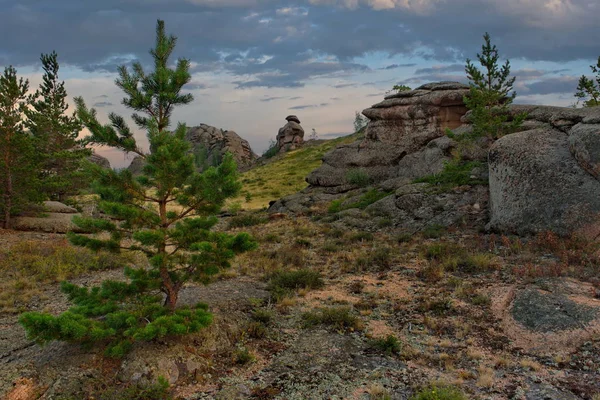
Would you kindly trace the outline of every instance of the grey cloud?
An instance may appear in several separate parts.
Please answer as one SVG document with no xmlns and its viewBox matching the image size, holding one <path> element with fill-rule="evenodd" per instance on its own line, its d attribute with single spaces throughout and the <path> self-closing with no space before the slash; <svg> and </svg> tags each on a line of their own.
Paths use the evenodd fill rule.
<svg viewBox="0 0 600 400">
<path fill-rule="evenodd" d="M 452 72 L 457 72 L 465 70 L 465 65 L 459 64 L 451 64 L 453 65 L 435 66 L 429 68 L 425 68 L 417 69 L 415 72 L 416 75 L 421 75 L 438 74 Z"/>
<path fill-rule="evenodd" d="M 341 84 L 337 84 L 332 86 L 334 88 L 341 89 L 339 88 L 356 87 L 359 85 L 356 83 L 345 83 Z"/>
<path fill-rule="evenodd" d="M 93 104 L 93 107 L 101 108 L 106 107 L 113 106 L 113 103 L 105 101 L 100 101 L 102 102 L 97 102 Z"/>
<path fill-rule="evenodd" d="M 301 96 L 297 96 L 289 98 L 289 100 L 298 100 L 304 98 Z"/>
<path fill-rule="evenodd" d="M 268 97 L 260 99 L 261 102 L 269 102 L 282 99 L 284 99 L 287 97 L 279 97 L 275 96 L 273 97 Z"/>
<path fill-rule="evenodd" d="M 417 65 L 418 64 L 413 63 L 410 63 L 406 64 L 392 64 L 385 67 L 380 68 L 380 70 L 390 70 L 394 69 L 403 68 L 413 67 Z"/>
<path fill-rule="evenodd" d="M 146 64 L 150 62 L 147 50 L 152 43 L 155 20 L 159 17 L 165 19 L 168 30 L 180 37 L 175 56 L 185 56 L 196 64 L 195 71 L 219 71 L 236 75 L 239 87 L 301 87 L 311 78 L 368 71 L 367 67 L 353 61 L 369 53 L 380 52 L 392 56 L 401 55 L 409 57 L 419 54 L 437 62 L 461 63 L 468 57 L 473 58 L 480 49 L 484 31 L 489 31 L 503 58 L 520 58 L 528 60 L 564 61 L 580 59 L 593 60 L 598 56 L 597 38 L 600 34 L 600 26 L 597 22 L 596 0 L 569 0 L 577 15 L 563 9 L 564 14 L 553 14 L 534 2 L 511 2 L 512 8 L 502 8 L 501 3 L 488 0 L 461 0 L 436 2 L 425 14 L 401 7 L 389 10 L 364 7 L 358 12 L 326 5 L 286 0 L 152 0 L 106 0 L 99 2 L 72 0 L 54 0 L 51 7 L 37 0 L 0 1 L 0 35 L 12 39 L 3 43 L 1 62 L 18 66 L 38 64 L 39 54 L 56 48 L 60 62 L 76 66 L 85 71 L 115 71 L 116 66 L 136 59 Z M 450 71 L 428 71 L 421 71 L 422 76 Z M 384 68 L 394 69 L 411 64 L 393 64 Z M 417 4 L 423 2 L 403 2 L 392 0 L 393 4 Z M 370 4 L 392 4 L 388 1 L 373 0 Z"/>
<path fill-rule="evenodd" d="M 575 93 L 578 83 L 579 78 L 574 76 L 566 76 L 564 77 L 553 77 L 541 80 L 531 83 L 525 85 L 527 90 L 526 94 L 531 95 L 535 94 L 540 95 L 564 93 Z"/>
<path fill-rule="evenodd" d="M 318 104 L 306 105 L 302 105 L 294 106 L 287 109 L 291 110 L 301 110 L 305 109 L 321 107 L 325 107 L 329 105 L 329 103 L 322 103 Z"/>
<path fill-rule="evenodd" d="M 109 98 L 109 96 L 105 94 L 101 95 L 100 95 L 93 97 L 96 99 L 104 99 Z"/>
</svg>

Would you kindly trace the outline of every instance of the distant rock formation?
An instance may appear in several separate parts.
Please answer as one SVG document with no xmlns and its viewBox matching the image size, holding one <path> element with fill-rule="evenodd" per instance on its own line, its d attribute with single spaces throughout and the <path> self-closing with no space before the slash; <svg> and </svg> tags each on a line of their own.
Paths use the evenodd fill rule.
<svg viewBox="0 0 600 400">
<path fill-rule="evenodd" d="M 86 159 L 91 162 L 100 166 L 104 168 L 110 169 L 111 167 L 109 160 L 104 157 L 99 155 L 95 152 L 91 152 L 93 153 Z"/>
<path fill-rule="evenodd" d="M 28 216 L 23 216 L 15 217 L 13 221 L 12 228 L 16 230 L 55 233 L 65 233 L 72 231 L 83 233 L 87 233 L 73 223 L 71 219 L 75 216 L 81 216 L 76 209 L 59 202 L 53 201 L 47 201 L 42 203 L 42 207 L 39 211 L 43 212 L 42 217 L 35 214 Z"/>
<path fill-rule="evenodd" d="M 284 151 L 293 150 L 304 143 L 304 131 L 300 124 L 300 121 L 297 116 L 291 115 L 286 118 L 287 124 L 279 129 L 276 139 L 277 145 L 280 151 Z"/>
<path fill-rule="evenodd" d="M 186 139 L 191 143 L 193 151 L 198 158 L 200 162 L 206 166 L 217 165 L 226 153 L 231 153 L 238 166 L 238 169 L 243 170 L 249 168 L 258 157 L 253 152 L 248 142 L 240 137 L 235 131 L 228 131 L 204 124 L 200 124 L 199 126 L 189 127 L 186 133 Z M 128 169 L 132 174 L 137 175 L 141 174 L 144 163 L 142 157 L 136 156 L 132 161 Z"/>
<path fill-rule="evenodd" d="M 257 158 L 247 141 L 243 139 L 234 131 L 229 131 L 213 127 L 205 124 L 187 129 L 186 138 L 191 143 L 196 153 L 204 151 L 205 162 L 209 165 L 217 164 L 227 152 L 231 153 L 239 168 L 244 169 L 250 166 Z"/>
</svg>

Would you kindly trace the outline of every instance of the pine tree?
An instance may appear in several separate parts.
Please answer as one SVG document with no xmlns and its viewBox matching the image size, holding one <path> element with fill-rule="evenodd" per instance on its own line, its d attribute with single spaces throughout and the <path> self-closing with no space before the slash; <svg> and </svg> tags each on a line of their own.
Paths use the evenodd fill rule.
<svg viewBox="0 0 600 400">
<path fill-rule="evenodd" d="M 11 216 L 18 212 L 29 203 L 38 200 L 36 194 L 37 185 L 36 178 L 36 167 L 33 162 L 34 158 L 32 138 L 25 132 L 23 112 L 27 104 L 27 93 L 29 86 L 28 81 L 17 77 L 17 71 L 10 65 L 0 77 L 0 218 L 4 228 L 11 228 Z"/>
<path fill-rule="evenodd" d="M 590 67 L 592 71 L 597 76 L 594 78 L 587 78 L 586 76 L 582 75 L 578 83 L 577 91 L 575 95 L 579 100 L 583 102 L 584 107 L 589 107 L 600 106 L 600 56 L 598 59 L 597 65 L 591 65 Z"/>
<path fill-rule="evenodd" d="M 112 219 L 74 219 L 77 225 L 91 231 L 109 233 L 107 240 L 70 233 L 69 237 L 72 243 L 90 248 L 117 251 L 124 249 L 144 252 L 149 262 L 148 268 L 125 268 L 129 282 L 105 281 L 100 288 L 87 289 L 68 284 L 63 284 L 63 289 L 77 306 L 57 317 L 38 313 L 24 313 L 20 319 L 30 338 L 42 343 L 52 340 L 91 342 L 109 340 L 108 355 L 120 356 L 136 341 L 197 331 L 211 322 L 211 315 L 202 303 L 193 308 L 177 307 L 179 292 L 188 281 L 207 282 L 210 276 L 229 266 L 230 261 L 236 254 L 256 248 L 256 242 L 246 233 L 232 235 L 210 230 L 218 222 L 215 216 L 227 199 L 238 193 L 237 169 L 232 157 L 228 154 L 219 166 L 197 172 L 190 146 L 185 139 L 186 127 L 180 123 L 173 132 L 168 130 L 174 106 L 191 103 L 192 95 L 181 93 L 183 86 L 190 81 L 189 60 L 179 58 L 174 69 L 169 69 L 169 60 L 176 43 L 176 38 L 165 34 L 164 21 L 157 22 L 156 45 L 150 52 L 154 60 L 154 71 L 146 74 L 141 64 L 135 63 L 131 72 L 125 67 L 120 67 L 116 84 L 127 94 L 122 103 L 135 111 L 132 118 L 139 127 L 146 130 L 150 145 L 150 152 L 144 152 L 138 145 L 131 130 L 122 117 L 113 113 L 109 116 L 110 124 L 102 125 L 97 119 L 95 110 L 87 108 L 82 98 L 76 98 L 78 116 L 91 133 L 86 142 L 112 147 L 139 155 L 145 162 L 142 175 L 135 178 L 126 170 L 118 172 L 91 165 L 97 178 L 94 187 L 100 197 L 99 208 Z"/>
<path fill-rule="evenodd" d="M 520 126 L 526 117 L 525 113 L 515 116 L 511 122 L 507 123 L 509 119 L 508 107 L 513 101 L 516 96 L 513 87 L 516 77 L 510 77 L 510 61 L 506 60 L 505 65 L 499 66 L 499 53 L 497 47 L 491 44 L 491 39 L 489 33 L 485 33 L 481 54 L 477 54 L 478 60 L 483 68 L 481 72 L 468 58 L 465 70 L 470 83 L 470 94 L 464 98 L 465 105 L 472 111 L 471 120 L 473 127 L 472 136 L 477 137 L 486 136 L 495 139 L 512 132 Z"/>
<path fill-rule="evenodd" d="M 68 195 L 73 194 L 83 185 L 81 169 L 83 159 L 92 153 L 84 147 L 78 137 L 82 126 L 75 115 L 69 116 L 65 114 L 69 107 L 66 101 L 67 95 L 64 82 L 60 82 L 58 78 L 59 66 L 56 52 L 41 55 L 42 67 L 44 71 L 43 80 L 38 90 L 29 99 L 31 107 L 25 111 L 28 119 L 26 124 L 36 140 L 41 173 L 41 190 L 48 198 L 61 201 Z"/>
</svg>

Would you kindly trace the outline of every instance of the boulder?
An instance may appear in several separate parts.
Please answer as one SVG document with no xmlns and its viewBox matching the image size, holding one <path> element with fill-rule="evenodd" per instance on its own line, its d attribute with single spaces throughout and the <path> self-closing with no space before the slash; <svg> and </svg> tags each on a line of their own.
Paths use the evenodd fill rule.
<svg viewBox="0 0 600 400">
<path fill-rule="evenodd" d="M 81 216 L 76 209 L 56 201 L 46 201 L 42 203 L 42 214 L 36 215 L 31 215 L 15 217 L 12 222 L 12 228 L 16 230 L 55 233 L 66 233 L 70 231 L 85 233 L 72 222 L 73 216 Z"/>
<path fill-rule="evenodd" d="M 46 211 L 54 213 L 58 213 L 73 214 L 79 212 L 75 208 L 68 206 L 60 202 L 56 201 L 45 201 L 44 203 L 43 201 L 43 206 Z"/>
<path fill-rule="evenodd" d="M 279 129 L 276 139 L 277 145 L 280 151 L 292 150 L 296 148 L 304 143 L 304 131 L 300 124 L 300 121 L 296 115 L 291 115 L 285 118 L 287 122 L 285 126 Z"/>
<path fill-rule="evenodd" d="M 95 152 L 94 152 L 86 159 L 91 162 L 100 166 L 107 169 L 110 169 L 111 167 L 109 160 L 104 157 L 99 155 Z"/>
<path fill-rule="evenodd" d="M 600 231 L 598 221 L 600 214 L 600 185 L 596 177 L 585 170 L 570 151 L 569 136 L 560 130 L 549 127 L 520 132 L 503 137 L 494 144 L 489 152 L 490 216 L 489 228 L 503 232 L 513 232 L 519 234 L 531 234 L 550 230 L 562 235 L 568 235 L 579 230 L 597 235 Z"/>
</svg>

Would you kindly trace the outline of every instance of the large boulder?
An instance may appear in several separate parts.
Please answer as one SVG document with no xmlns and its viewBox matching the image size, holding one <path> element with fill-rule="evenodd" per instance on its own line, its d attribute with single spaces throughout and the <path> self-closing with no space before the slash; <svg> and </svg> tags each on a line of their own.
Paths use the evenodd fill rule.
<svg viewBox="0 0 600 400">
<path fill-rule="evenodd" d="M 490 189 L 490 228 L 497 231 L 530 234 L 550 230 L 562 235 L 581 233 L 594 238 L 600 233 L 600 183 L 597 178 L 600 171 L 600 109 L 579 109 L 538 106 L 514 106 L 512 112 L 528 111 L 528 122 L 534 121 L 538 124 L 529 124 L 534 128 L 503 137 L 494 144 L 489 153 Z"/>
<path fill-rule="evenodd" d="M 12 222 L 12 228 L 16 230 L 55 233 L 66 233 L 70 231 L 85 233 L 72 222 L 73 216 L 81 216 L 76 209 L 59 202 L 53 201 L 47 201 L 42 204 L 42 208 L 40 213 L 26 216 L 15 217 Z"/>
<path fill-rule="evenodd" d="M 304 143 L 304 131 L 300 124 L 300 121 L 297 116 L 291 115 L 286 118 L 287 124 L 279 129 L 276 139 L 277 146 L 280 151 L 286 151 L 295 149 Z"/>
</svg>

